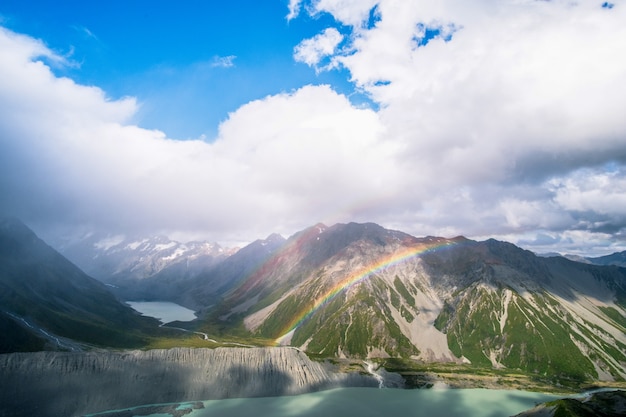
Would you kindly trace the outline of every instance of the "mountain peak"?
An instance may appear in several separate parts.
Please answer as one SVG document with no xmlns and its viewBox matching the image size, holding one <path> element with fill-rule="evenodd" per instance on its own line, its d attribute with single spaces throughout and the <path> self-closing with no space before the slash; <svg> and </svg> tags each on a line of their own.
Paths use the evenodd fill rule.
<svg viewBox="0 0 626 417">
<path fill-rule="evenodd" d="M 35 233 L 29 228 L 23 222 L 16 218 L 12 217 L 0 217 L 0 231 L 4 235 L 9 235 L 15 238 L 31 239 L 36 237 Z"/>
<path fill-rule="evenodd" d="M 272 233 L 264 240 L 267 242 L 284 242 L 286 239 L 281 235 L 277 233 Z"/>
</svg>

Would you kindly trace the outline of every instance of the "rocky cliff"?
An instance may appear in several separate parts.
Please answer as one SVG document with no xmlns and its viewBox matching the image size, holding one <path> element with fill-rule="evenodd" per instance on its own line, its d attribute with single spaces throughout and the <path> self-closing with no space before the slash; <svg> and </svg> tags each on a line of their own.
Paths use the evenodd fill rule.
<svg viewBox="0 0 626 417">
<path fill-rule="evenodd" d="M 581 417 L 623 417 L 626 413 L 626 391 L 617 390 L 615 391 L 605 391 L 593 393 L 586 397 L 581 399 L 571 398 L 565 398 L 541 404 L 530 410 L 518 414 L 513 417 L 549 417 L 558 416 Z"/>
<path fill-rule="evenodd" d="M 17 353 L 0 355 L 0 416 L 74 416 L 145 404 L 226 398 L 291 395 L 344 386 L 378 386 L 374 379 L 363 375 L 334 373 L 319 363 L 311 361 L 304 353 L 292 348 L 235 348 L 203 349 L 177 348 L 168 350 L 68 353 L 60 352 Z"/>
</svg>

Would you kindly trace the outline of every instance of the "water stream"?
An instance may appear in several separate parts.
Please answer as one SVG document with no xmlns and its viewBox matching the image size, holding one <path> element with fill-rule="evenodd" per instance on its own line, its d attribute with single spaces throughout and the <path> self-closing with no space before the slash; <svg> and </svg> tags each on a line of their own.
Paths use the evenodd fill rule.
<svg viewBox="0 0 626 417">
<path fill-rule="evenodd" d="M 384 377 L 377 372 L 378 366 L 371 362 L 367 361 L 362 361 L 364 362 L 366 371 L 370 374 L 377 380 L 379 389 L 380 388 L 384 388 L 385 386 L 384 382 Z"/>
</svg>

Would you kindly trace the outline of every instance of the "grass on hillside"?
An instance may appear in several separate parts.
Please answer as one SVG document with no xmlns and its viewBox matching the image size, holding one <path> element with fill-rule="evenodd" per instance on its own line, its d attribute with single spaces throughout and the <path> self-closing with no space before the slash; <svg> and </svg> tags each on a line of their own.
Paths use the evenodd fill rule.
<svg viewBox="0 0 626 417">
<path fill-rule="evenodd" d="M 222 337 L 218 335 L 213 336 L 210 332 L 206 334 L 213 340 L 207 340 L 200 334 L 171 329 L 173 331 L 168 331 L 166 335 L 156 336 L 149 339 L 143 349 L 168 349 L 178 347 L 203 348 L 234 347 L 258 347 L 275 346 L 274 340 L 256 337 L 248 337 L 228 336 Z"/>
<path fill-rule="evenodd" d="M 498 369 L 468 364 L 442 363 L 427 363 L 401 358 L 387 358 L 375 360 L 388 371 L 401 374 L 405 379 L 409 388 L 417 388 L 426 387 L 436 381 L 441 381 L 455 388 L 523 389 L 529 391 L 552 392 L 578 392 L 603 387 L 626 388 L 626 382 L 622 381 L 605 382 L 590 380 L 570 379 L 563 377 L 538 375 L 517 369 Z"/>
</svg>

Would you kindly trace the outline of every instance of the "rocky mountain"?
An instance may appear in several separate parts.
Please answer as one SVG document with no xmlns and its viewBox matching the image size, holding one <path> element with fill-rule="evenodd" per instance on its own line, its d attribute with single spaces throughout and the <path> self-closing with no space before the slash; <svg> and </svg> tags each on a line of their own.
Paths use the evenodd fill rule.
<svg viewBox="0 0 626 417">
<path fill-rule="evenodd" d="M 316 225 L 293 236 L 235 289 L 213 311 L 210 321 L 233 326 L 244 325 L 250 334 L 272 339 L 281 344 L 295 346 L 314 354 L 343 357 L 410 357 L 425 361 L 464 362 L 486 367 L 519 369 L 544 376 L 576 380 L 626 378 L 626 270 L 622 268 L 580 264 L 561 257 L 542 258 L 508 243 L 491 240 L 478 242 L 462 238 L 447 239 L 434 237 L 418 238 L 372 224 Z"/>
<path fill-rule="evenodd" d="M 194 241 L 186 243 L 175 241 L 163 236 L 146 237 L 106 236 L 88 234 L 75 238 L 57 239 L 55 245 L 61 253 L 81 268 L 88 274 L 109 285 L 121 299 L 170 300 L 182 283 L 198 276 L 236 252 L 236 249 L 225 249 L 216 243 Z"/>
<path fill-rule="evenodd" d="M 591 394 L 581 399 L 575 398 L 565 398 L 541 404 L 530 410 L 518 414 L 513 417 L 548 417 L 557 416 L 580 417 L 620 417 L 626 415 L 626 391 L 617 390 L 613 391 L 602 391 Z"/>
<path fill-rule="evenodd" d="M 273 234 L 264 239 L 256 240 L 238 251 L 188 280 L 176 289 L 174 301 L 195 310 L 203 310 L 220 301 L 224 296 L 239 285 L 263 265 L 284 245 L 286 240 L 278 234 Z"/>
<path fill-rule="evenodd" d="M 337 373 L 320 363 L 312 361 L 303 353 L 291 348 L 256 348 L 252 349 L 232 348 L 204 349 L 175 348 L 168 350 L 66 353 L 57 352 L 19 353 L 0 355 L 0 415 L 7 417 L 36 416 L 44 417 L 75 416 L 140 405 L 212 399 L 290 395 L 348 386 L 379 386 L 374 378 L 357 373 Z"/>
<path fill-rule="evenodd" d="M 513 369 L 561 381 L 626 379 L 626 268 L 585 264 L 558 257 L 540 257 L 506 242 L 433 237 L 418 238 L 373 224 L 351 224 L 316 225 L 285 239 L 275 234 L 254 242 L 236 253 L 217 259 L 191 275 L 180 263 L 171 264 L 144 278 L 126 276 L 125 280 L 147 284 L 125 289 L 135 291 L 137 298 L 164 297 L 202 312 L 193 330 L 225 336 L 270 340 L 325 357 L 379 358 L 392 357 L 411 358 L 426 362 L 468 363 L 482 368 Z M 100 343 L 113 339 L 124 345 L 124 337 L 135 338 L 134 333 L 109 333 L 93 330 L 94 323 L 109 332 L 138 318 L 130 309 L 112 301 L 106 287 L 92 280 L 21 226 L 5 234 L 2 283 L 5 287 L 0 326 L 34 350 L 41 349 L 41 332 L 31 332 L 27 326 L 39 327 L 52 334 Z M 109 254 L 137 251 L 163 255 L 176 246 L 165 240 L 158 242 L 108 242 Z M 66 288 L 86 290 L 70 297 Z M 88 330 L 75 331 L 80 324 Z"/>
<path fill-rule="evenodd" d="M 597 265 L 611 265 L 623 267 L 626 267 L 626 250 L 621 252 L 617 252 L 609 255 L 599 257 L 585 258 L 590 262 Z"/>
<path fill-rule="evenodd" d="M 4 330 L 0 347 L 2 352 L 20 350 L 61 349 L 75 349 L 80 346 L 75 341 L 104 346 L 136 346 L 142 343 L 143 331 L 157 327 L 158 321 L 141 316 L 127 305 L 119 302 L 109 291 L 105 285 L 90 277 L 40 239 L 25 225 L 14 219 L 0 219 L 0 329 Z"/>
</svg>

